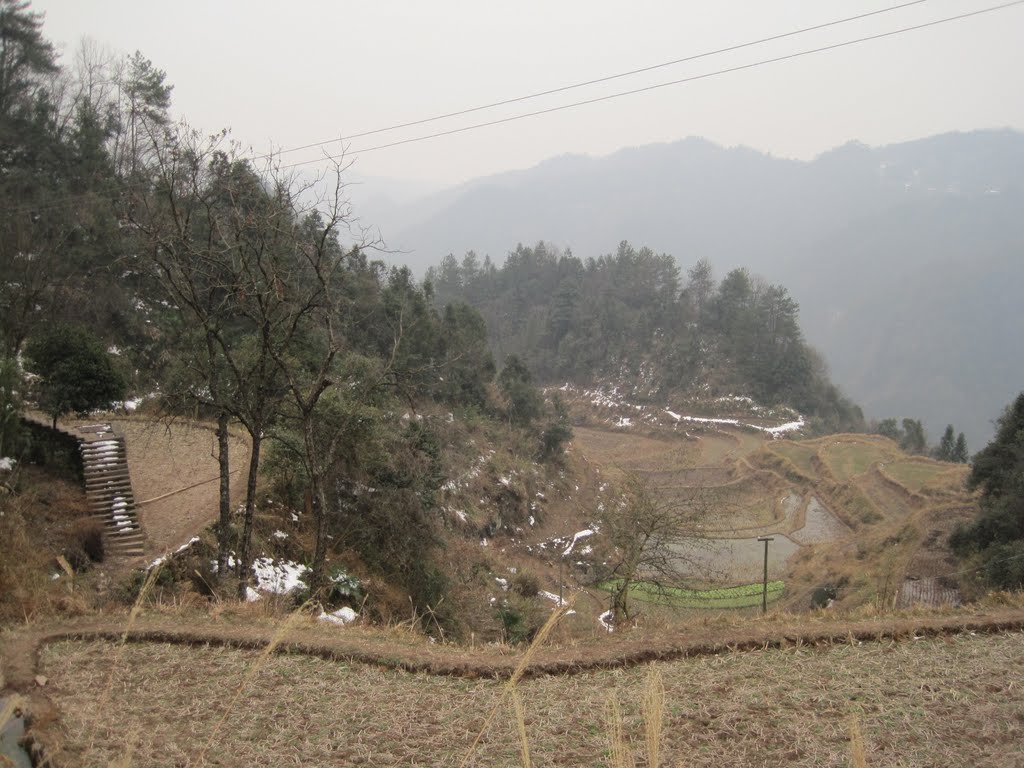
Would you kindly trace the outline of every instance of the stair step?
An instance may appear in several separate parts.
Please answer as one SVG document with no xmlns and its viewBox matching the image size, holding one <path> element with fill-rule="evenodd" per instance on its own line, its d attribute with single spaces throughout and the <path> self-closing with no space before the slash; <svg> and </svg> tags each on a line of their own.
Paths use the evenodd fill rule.
<svg viewBox="0 0 1024 768">
<path fill-rule="evenodd" d="M 89 499 L 90 510 L 98 514 L 103 513 L 113 513 L 117 511 L 126 511 L 136 508 L 132 498 L 127 495 L 120 495 L 104 499 Z"/>
<path fill-rule="evenodd" d="M 130 473 L 127 466 L 120 466 L 107 469 L 99 470 L 94 469 L 86 473 L 86 485 L 93 485 L 115 478 L 130 478 Z"/>
<path fill-rule="evenodd" d="M 122 480 L 117 482 L 98 486 L 87 490 L 88 497 L 92 498 L 107 495 L 120 495 L 124 493 L 131 493 L 131 486 L 130 482 L 126 480 Z"/>
<path fill-rule="evenodd" d="M 127 461 L 119 461 L 117 462 L 96 462 L 86 463 L 84 468 L 87 472 L 99 475 L 103 475 L 118 471 L 128 471 L 128 466 Z"/>
<path fill-rule="evenodd" d="M 87 490 L 98 490 L 115 485 L 129 484 L 131 481 L 130 475 L 127 470 L 119 472 L 112 472 L 98 473 L 86 479 Z"/>
<path fill-rule="evenodd" d="M 128 529 L 123 533 L 110 532 L 107 540 L 109 543 L 120 542 L 140 542 L 144 540 L 144 536 L 140 529 Z"/>
<path fill-rule="evenodd" d="M 135 509 L 135 505 L 132 498 L 126 495 L 120 495 L 109 498 L 103 499 L 89 499 L 90 510 L 97 514 L 108 513 L 112 513 L 116 511 L 123 511 Z M 115 499 L 119 499 L 118 500 L 115 508 Z"/>
<path fill-rule="evenodd" d="M 105 483 L 98 484 L 87 489 L 87 494 L 91 495 L 100 494 L 117 491 L 130 491 L 132 486 L 130 481 L 126 477 L 118 480 Z"/>
<path fill-rule="evenodd" d="M 110 519 L 107 520 L 103 525 L 105 529 L 115 532 L 130 527 L 138 527 L 139 524 L 137 519 L 132 515 L 123 515 L 124 519 L 117 521 Z"/>
<path fill-rule="evenodd" d="M 93 503 L 101 503 L 112 504 L 115 499 L 119 499 L 131 503 L 133 496 L 130 488 L 115 488 L 108 491 L 87 495 L 87 500 Z"/>
<path fill-rule="evenodd" d="M 144 548 L 140 546 L 136 547 L 121 549 L 113 549 L 108 553 L 112 557 L 132 558 L 144 556 L 145 552 Z"/>
<path fill-rule="evenodd" d="M 110 536 L 105 540 L 105 544 L 116 544 L 125 546 L 130 545 L 140 545 L 144 542 L 144 537 L 140 532 L 136 532 L 131 535 L 118 536 L 114 535 Z"/>
<path fill-rule="evenodd" d="M 102 516 L 106 518 L 111 518 L 116 514 L 132 516 L 136 514 L 136 509 L 133 504 L 114 509 L 108 504 L 103 505 L 91 505 L 90 510 L 93 515 L 98 517 Z"/>
<path fill-rule="evenodd" d="M 105 543 L 112 543 L 119 542 L 123 543 L 130 542 L 135 542 L 140 543 L 144 541 L 144 535 L 139 527 L 131 529 L 126 529 L 122 532 L 106 531 Z"/>
</svg>

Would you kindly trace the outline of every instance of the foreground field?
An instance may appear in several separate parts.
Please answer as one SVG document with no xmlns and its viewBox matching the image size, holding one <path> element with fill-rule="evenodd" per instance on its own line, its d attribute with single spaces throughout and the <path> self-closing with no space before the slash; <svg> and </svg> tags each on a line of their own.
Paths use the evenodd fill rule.
<svg viewBox="0 0 1024 768">
<path fill-rule="evenodd" d="M 849 765 L 851 726 L 863 732 L 869 765 L 1017 765 L 1024 759 L 1024 689 L 1013 681 L 1024 678 L 1024 632 L 991 635 L 964 634 L 898 642 L 855 642 L 823 649 L 806 647 L 714 655 L 622 669 L 520 681 L 518 689 L 532 763 L 539 765 L 601 766 L 610 764 L 609 701 L 620 703 L 626 741 L 640 756 L 645 752 L 642 702 L 652 673 L 660 676 L 665 690 L 661 737 L 661 764 L 675 766 Z M 48 646 L 41 659 L 68 732 L 62 763 L 106 766 L 126 757 L 130 765 L 449 765 L 502 766 L 523 764 L 521 737 L 506 683 L 402 672 L 354 663 L 333 663 L 302 656 L 270 656 L 262 667 L 258 651 L 159 644 L 129 645 L 118 651 L 110 642 L 69 642 Z"/>
</svg>

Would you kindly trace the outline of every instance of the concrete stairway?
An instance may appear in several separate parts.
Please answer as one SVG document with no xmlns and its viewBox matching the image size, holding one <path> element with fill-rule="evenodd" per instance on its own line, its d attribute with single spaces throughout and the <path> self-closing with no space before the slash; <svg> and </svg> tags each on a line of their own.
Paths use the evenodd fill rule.
<svg viewBox="0 0 1024 768">
<path fill-rule="evenodd" d="M 80 442 L 80 450 L 83 462 L 86 493 L 92 515 L 103 527 L 105 552 L 110 556 L 134 557 L 143 555 L 144 534 L 138 521 L 127 461 L 127 453 L 123 436 L 117 435 L 109 423 L 97 423 L 73 428 L 75 435 Z"/>
</svg>

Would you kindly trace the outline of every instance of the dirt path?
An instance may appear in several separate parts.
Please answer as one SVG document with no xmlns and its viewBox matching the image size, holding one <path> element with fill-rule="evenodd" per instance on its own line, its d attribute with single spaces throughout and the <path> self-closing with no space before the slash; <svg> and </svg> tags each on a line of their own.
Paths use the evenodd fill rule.
<svg viewBox="0 0 1024 768">
<path fill-rule="evenodd" d="M 129 467 L 140 522 L 144 531 L 146 557 L 150 559 L 177 548 L 215 520 L 218 514 L 218 470 L 214 425 L 204 422 L 176 422 L 171 424 L 134 418 L 107 418 L 126 439 Z M 231 460 L 234 469 L 231 482 L 232 502 L 235 507 L 244 499 L 245 471 L 249 457 L 249 443 L 242 436 L 232 433 Z"/>
</svg>

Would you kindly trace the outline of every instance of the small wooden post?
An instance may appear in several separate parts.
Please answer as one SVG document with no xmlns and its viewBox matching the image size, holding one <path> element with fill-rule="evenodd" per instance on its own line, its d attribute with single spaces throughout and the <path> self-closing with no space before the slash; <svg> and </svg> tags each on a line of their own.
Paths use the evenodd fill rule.
<svg viewBox="0 0 1024 768">
<path fill-rule="evenodd" d="M 768 546 L 769 542 L 773 541 L 775 537 L 769 536 L 759 536 L 756 541 L 764 542 L 764 558 L 763 581 L 763 590 L 762 611 L 763 615 L 767 613 L 767 595 L 768 573 Z"/>
</svg>

